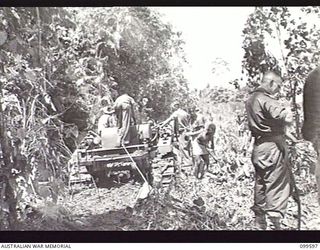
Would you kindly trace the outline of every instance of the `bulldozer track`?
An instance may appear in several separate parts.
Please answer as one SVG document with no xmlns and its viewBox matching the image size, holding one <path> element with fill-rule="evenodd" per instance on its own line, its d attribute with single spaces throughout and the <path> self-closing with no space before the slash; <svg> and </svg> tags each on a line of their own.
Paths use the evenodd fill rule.
<svg viewBox="0 0 320 250">
<path fill-rule="evenodd" d="M 152 164 L 153 186 L 157 188 L 160 193 L 168 193 L 176 184 L 181 178 L 183 179 L 192 174 L 193 165 L 189 163 L 187 163 L 179 165 L 177 161 L 174 156 L 169 158 L 163 159 L 154 159 Z"/>
<path fill-rule="evenodd" d="M 173 181 L 176 175 L 177 170 L 174 157 L 170 157 L 163 159 L 155 158 L 152 163 L 153 184 L 156 187 L 160 189 L 167 189 Z"/>
</svg>

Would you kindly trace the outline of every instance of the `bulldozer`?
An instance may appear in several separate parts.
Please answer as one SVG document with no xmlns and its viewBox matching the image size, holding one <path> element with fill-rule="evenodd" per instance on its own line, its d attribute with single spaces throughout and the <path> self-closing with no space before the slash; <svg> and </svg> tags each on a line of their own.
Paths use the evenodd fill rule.
<svg viewBox="0 0 320 250">
<path fill-rule="evenodd" d="M 151 186 L 168 185 L 174 176 L 175 156 L 173 152 L 173 146 L 174 140 L 173 129 L 169 126 L 160 129 L 156 126 L 152 126 L 149 122 L 144 124 L 132 125 L 129 130 L 130 142 L 128 145 L 119 145 L 118 127 L 114 127 L 104 128 L 99 135 L 90 130 L 87 135 L 83 140 L 75 151 L 69 165 L 69 187 L 72 183 L 88 181 L 92 181 L 96 187 L 102 186 L 107 186 L 113 182 L 122 183 L 133 179 L 140 182 L 143 181 L 148 182 Z"/>
<path fill-rule="evenodd" d="M 148 124 L 142 124 L 138 125 L 130 126 L 130 143 L 124 147 L 118 145 L 118 128 L 116 127 L 104 128 L 99 135 L 91 131 L 86 136 L 76 151 L 76 158 L 73 162 L 73 167 L 82 173 L 87 172 L 94 180 L 98 186 L 102 184 L 112 177 L 116 176 L 127 177 L 127 179 L 138 177 L 136 178 L 141 179 L 137 176 L 132 159 L 133 159 L 139 169 L 148 181 L 151 181 L 150 164 L 150 160 L 152 153 L 152 145 L 151 140 L 152 135 L 151 126 Z"/>
</svg>

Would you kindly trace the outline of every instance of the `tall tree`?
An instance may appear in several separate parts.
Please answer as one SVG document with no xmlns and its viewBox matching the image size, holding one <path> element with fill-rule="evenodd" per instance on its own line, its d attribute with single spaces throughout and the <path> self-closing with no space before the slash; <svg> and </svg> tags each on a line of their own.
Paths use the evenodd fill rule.
<svg viewBox="0 0 320 250">
<path fill-rule="evenodd" d="M 144 95 L 149 96 L 152 101 L 152 105 L 157 117 L 166 114 L 171 103 L 175 97 L 187 104 L 186 98 L 188 91 L 186 79 L 184 78 L 181 65 L 185 60 L 183 52 L 183 43 L 180 33 L 173 31 L 171 26 L 162 22 L 160 14 L 145 7 L 128 8 L 122 7 L 115 8 L 96 8 L 84 10 L 77 9 L 79 15 L 76 17 L 79 24 L 79 31 L 85 33 L 86 37 L 92 41 L 97 41 L 91 45 L 91 49 L 101 56 L 101 61 L 104 66 L 104 72 L 107 79 L 113 78 L 122 87 L 126 89 L 136 100 L 140 100 Z"/>
</svg>

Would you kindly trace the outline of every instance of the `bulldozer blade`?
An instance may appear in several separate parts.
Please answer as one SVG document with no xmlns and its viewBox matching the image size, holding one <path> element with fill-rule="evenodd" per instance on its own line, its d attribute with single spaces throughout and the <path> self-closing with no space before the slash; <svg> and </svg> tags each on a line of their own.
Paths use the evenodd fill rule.
<svg viewBox="0 0 320 250">
<path fill-rule="evenodd" d="M 147 198 L 152 190 L 152 187 L 146 182 L 145 181 L 140 189 L 138 194 L 136 198 L 136 201 L 140 199 L 144 199 Z"/>
</svg>

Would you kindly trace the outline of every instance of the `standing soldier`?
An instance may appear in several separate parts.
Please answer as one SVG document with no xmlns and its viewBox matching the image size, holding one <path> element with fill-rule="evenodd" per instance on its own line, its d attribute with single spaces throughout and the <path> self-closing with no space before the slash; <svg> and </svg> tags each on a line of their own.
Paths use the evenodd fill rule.
<svg viewBox="0 0 320 250">
<path fill-rule="evenodd" d="M 159 126 L 162 127 L 169 123 L 169 122 L 173 122 L 174 132 L 177 136 L 178 135 L 187 130 L 190 128 L 190 115 L 184 110 L 180 108 L 180 106 L 179 102 L 176 101 L 172 103 L 171 107 L 173 111 L 173 112 L 170 117 L 163 122 L 161 122 L 163 123 Z"/>
<path fill-rule="evenodd" d="M 260 87 L 255 90 L 246 102 L 246 108 L 249 128 L 255 140 L 252 155 L 252 161 L 255 171 L 254 205 L 252 208 L 255 214 L 255 223 L 258 229 L 280 229 L 280 219 L 284 217 L 288 200 L 292 190 L 290 183 L 291 181 L 287 156 L 287 147 L 285 139 L 285 126 L 291 123 L 293 119 L 291 114 L 273 97 L 279 92 L 282 81 L 281 77 L 275 73 L 270 71 L 264 74 Z"/>
<path fill-rule="evenodd" d="M 205 169 L 208 169 L 209 165 L 209 152 L 207 148 L 209 145 L 212 150 L 214 150 L 214 141 L 213 141 L 216 128 L 215 124 L 211 123 L 206 123 L 203 128 L 194 132 L 189 133 L 188 135 L 194 137 L 192 141 L 192 150 L 193 162 L 195 169 L 195 174 L 196 178 L 201 179 L 202 179 L 204 175 Z"/>
<path fill-rule="evenodd" d="M 114 107 L 117 119 L 119 134 L 120 145 L 125 144 L 129 144 L 130 142 L 130 136 L 129 132 L 130 126 L 136 124 L 136 121 L 134 111 L 136 104 L 133 98 L 127 94 L 125 90 L 120 91 L 120 88 L 119 91 L 120 96 L 115 100 Z"/>
<path fill-rule="evenodd" d="M 189 141 L 185 140 L 185 138 L 184 133 L 190 130 L 190 116 L 187 112 L 180 108 L 180 104 L 176 101 L 172 103 L 171 107 L 173 111 L 173 112 L 170 117 L 165 120 L 160 126 L 160 128 L 165 126 L 166 125 L 171 122 L 173 122 L 173 127 L 175 138 L 177 139 L 178 143 L 178 152 L 176 151 L 177 157 L 178 155 L 179 161 L 178 159 L 180 166 L 182 163 L 182 159 L 185 158 L 190 160 L 190 156 L 188 154 L 189 148 Z"/>
</svg>

